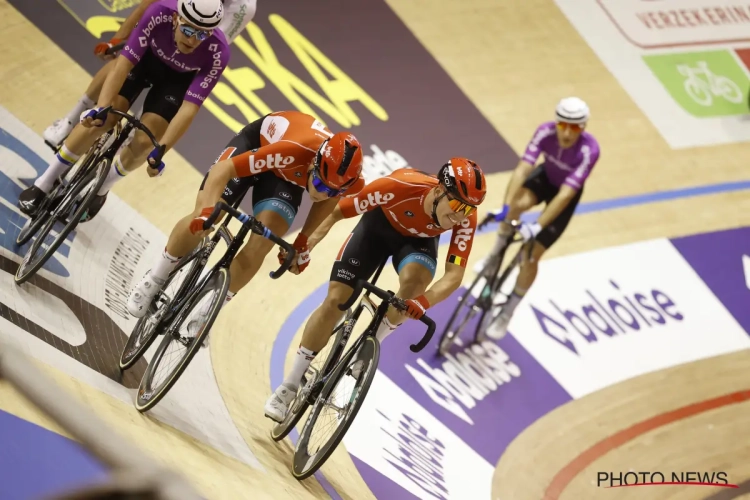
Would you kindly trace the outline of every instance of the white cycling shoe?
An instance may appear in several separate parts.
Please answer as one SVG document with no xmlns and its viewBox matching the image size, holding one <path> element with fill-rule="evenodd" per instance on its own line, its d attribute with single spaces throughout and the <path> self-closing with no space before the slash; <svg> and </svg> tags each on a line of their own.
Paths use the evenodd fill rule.
<svg viewBox="0 0 750 500">
<path fill-rule="evenodd" d="M 507 333 L 508 327 L 512 317 L 512 312 L 508 312 L 504 309 L 501 309 L 499 313 L 495 312 L 500 308 L 495 308 L 492 315 L 496 314 L 492 319 L 490 323 L 485 330 L 486 336 L 494 340 L 501 340 Z"/>
<path fill-rule="evenodd" d="M 127 305 L 128 310 L 131 315 L 138 318 L 142 318 L 148 311 L 150 305 L 154 297 L 161 289 L 166 280 L 158 280 L 152 277 L 148 271 L 134 288 L 128 298 Z"/>
<path fill-rule="evenodd" d="M 67 118 L 62 118 L 57 120 L 51 125 L 45 129 L 42 135 L 44 140 L 50 147 L 57 148 L 74 128 L 75 124 L 71 123 Z"/>
<path fill-rule="evenodd" d="M 297 393 L 297 389 L 286 384 L 281 384 L 267 400 L 264 407 L 265 416 L 279 423 L 283 422 L 289 409 L 290 404 L 294 401 Z"/>
</svg>

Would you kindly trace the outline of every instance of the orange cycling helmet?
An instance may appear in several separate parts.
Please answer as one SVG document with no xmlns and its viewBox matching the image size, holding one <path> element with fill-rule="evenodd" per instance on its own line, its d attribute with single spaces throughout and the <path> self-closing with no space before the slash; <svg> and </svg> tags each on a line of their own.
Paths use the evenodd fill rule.
<svg viewBox="0 0 750 500">
<path fill-rule="evenodd" d="M 481 204 L 485 198 L 487 186 L 482 169 L 474 162 L 465 158 L 452 158 L 449 162 L 442 166 L 438 174 L 438 179 L 445 189 L 450 197 L 474 208 Z"/>
<path fill-rule="evenodd" d="M 314 168 L 318 177 L 329 189 L 341 192 L 352 185 L 360 176 L 363 163 L 363 157 L 361 145 L 353 134 L 346 132 L 340 132 L 335 134 L 323 143 L 319 149 L 315 159 Z"/>
</svg>

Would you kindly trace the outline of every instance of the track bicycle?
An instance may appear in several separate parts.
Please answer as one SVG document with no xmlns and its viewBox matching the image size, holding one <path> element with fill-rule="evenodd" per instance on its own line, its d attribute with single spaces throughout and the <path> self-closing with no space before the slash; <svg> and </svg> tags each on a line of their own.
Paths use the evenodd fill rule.
<svg viewBox="0 0 750 500">
<path fill-rule="evenodd" d="M 270 272 L 270 278 L 276 279 L 289 269 L 297 255 L 293 246 L 272 232 L 252 216 L 241 212 L 236 208 L 221 201 L 216 204 L 212 213 L 204 222 L 203 229 L 209 230 L 224 211 L 228 214 L 212 238 L 204 238 L 197 248 L 180 260 L 160 292 L 152 300 L 147 314 L 137 322 L 121 354 L 120 369 L 128 369 L 140 359 L 159 335 L 163 336 L 140 382 L 134 405 L 138 411 L 145 412 L 153 408 L 174 385 L 197 353 L 210 331 L 223 305 L 230 283 L 229 268 L 249 232 L 254 233 L 270 240 L 287 251 L 284 262 L 277 270 Z M 228 245 L 225 253 L 214 266 L 204 273 L 207 262 L 220 239 Z M 234 217 L 242 224 L 236 236 L 232 236 L 228 228 L 228 223 Z M 170 283 L 177 283 L 178 275 L 180 280 L 174 295 L 170 298 L 167 291 Z M 173 353 L 171 349 L 185 350 L 181 355 Z M 241 196 L 234 205 L 240 205 Z"/>
<path fill-rule="evenodd" d="M 451 347 L 458 339 L 463 330 L 478 313 L 479 318 L 475 326 L 471 344 L 482 342 L 486 338 L 484 333 L 494 315 L 490 313 L 495 309 L 499 312 L 509 297 L 500 291 L 510 275 L 521 263 L 524 249 L 527 249 L 527 257 L 531 255 L 534 239 L 522 244 L 502 273 L 500 271 L 506 252 L 511 245 L 523 241 L 518 232 L 521 225 L 520 221 L 514 220 L 507 222 L 512 228 L 513 232 L 506 245 L 500 248 L 498 252 L 489 256 L 486 261 L 482 270 L 478 272 L 471 284 L 459 297 L 456 307 L 445 325 L 438 344 L 438 352 L 439 356 L 445 356 Z M 478 227 L 482 227 L 494 218 L 489 214 Z M 498 299 L 503 297 L 504 301 L 498 303 Z"/>
<path fill-rule="evenodd" d="M 127 113 L 107 107 L 98 113 L 93 119 L 103 119 L 108 113 L 121 117 L 114 127 L 100 137 L 80 160 L 66 170 L 59 180 L 37 209 L 25 223 L 16 238 L 16 245 L 21 246 L 34 239 L 25 254 L 14 276 L 15 283 L 21 285 L 38 272 L 81 221 L 104 183 L 110 170 L 113 159 L 131 132 L 137 129 L 142 130 L 156 148 L 163 148 L 148 128 L 136 118 Z"/>
<path fill-rule="evenodd" d="M 380 344 L 375 335 L 390 305 L 401 311 L 406 311 L 406 303 L 391 291 L 382 290 L 374 284 L 385 265 L 383 261 L 371 283 L 362 279 L 356 281 L 352 294 L 346 302 L 338 306 L 341 311 L 348 311 L 343 321 L 334 330 L 334 343 L 321 371 L 313 370 L 312 374 L 308 371 L 308 380 L 303 384 L 290 408 L 287 419 L 277 426 L 289 431 L 310 406 L 310 413 L 301 431 L 296 445 L 291 469 L 295 478 L 302 481 L 316 472 L 334 452 L 357 415 L 365 399 L 376 373 L 380 354 Z M 328 429 L 331 419 L 339 424 L 328 439 L 318 443 L 313 436 L 322 413 L 329 410 L 333 412 L 333 418 L 323 419 L 322 428 Z M 349 349 L 345 347 L 361 314 L 366 308 L 373 315 L 370 323 Z M 434 334 L 435 322 L 425 314 L 419 320 L 427 326 L 427 331 L 419 342 L 410 346 L 412 352 L 420 352 L 429 342 Z M 364 289 L 368 291 L 352 313 L 351 307 Z M 349 396 L 339 394 L 337 390 L 343 386 L 353 387 Z M 380 297 L 381 301 L 376 307 L 369 294 Z"/>
</svg>

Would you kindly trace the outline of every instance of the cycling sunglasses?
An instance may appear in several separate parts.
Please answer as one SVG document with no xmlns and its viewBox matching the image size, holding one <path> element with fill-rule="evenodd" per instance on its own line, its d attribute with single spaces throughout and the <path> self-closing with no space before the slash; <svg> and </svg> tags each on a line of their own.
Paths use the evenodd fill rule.
<svg viewBox="0 0 750 500">
<path fill-rule="evenodd" d="M 195 36 L 199 41 L 203 41 L 208 38 L 212 35 L 213 30 L 203 30 L 192 26 L 187 24 L 182 18 L 178 18 L 178 25 L 179 29 L 185 36 L 189 38 Z"/>
<path fill-rule="evenodd" d="M 475 211 L 477 207 L 464 203 L 457 199 L 451 198 L 449 196 L 449 206 L 453 212 L 458 213 L 462 213 L 466 216 L 468 216 Z"/>
<path fill-rule="evenodd" d="M 313 168 L 311 171 L 312 179 L 312 183 L 315 188 L 318 192 L 326 194 L 329 198 L 341 195 L 343 193 L 353 184 L 356 179 L 350 181 L 339 189 L 335 189 L 330 187 L 326 185 L 324 181 L 320 178 L 319 173 L 317 168 Z"/>
<path fill-rule="evenodd" d="M 556 127 L 557 125 L 557 128 L 564 131 L 569 129 L 573 132 L 579 132 L 583 131 L 584 127 L 583 124 L 579 124 L 564 122 L 557 122 Z"/>
</svg>

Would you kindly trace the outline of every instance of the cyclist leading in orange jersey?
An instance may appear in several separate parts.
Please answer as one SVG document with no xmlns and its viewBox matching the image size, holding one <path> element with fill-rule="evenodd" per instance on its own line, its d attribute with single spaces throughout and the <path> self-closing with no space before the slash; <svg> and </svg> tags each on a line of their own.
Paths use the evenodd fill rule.
<svg viewBox="0 0 750 500">
<path fill-rule="evenodd" d="M 462 283 L 477 223 L 476 207 L 485 199 L 486 183 L 482 170 L 476 163 L 464 158 L 453 158 L 442 166 L 437 176 L 408 168 L 400 169 L 365 186 L 356 196 L 342 198 L 333 212 L 308 239 L 308 247 L 311 251 L 338 221 L 360 215 L 361 219 L 341 247 L 331 271 L 327 297 L 308 320 L 291 372 L 265 403 L 265 416 L 279 422 L 283 420 L 307 369 L 317 353 L 327 344 L 330 334 L 342 315 L 338 307 L 350 297 L 356 279 L 369 279 L 382 262 L 390 256 L 399 278 L 398 297 L 406 299 L 407 310 L 405 314 L 391 308 L 375 334 L 380 342 L 408 318 L 420 319 L 428 308 L 448 298 Z M 435 275 L 440 234 L 450 230 L 452 234 L 443 276 L 428 289 Z M 352 373 L 357 377 L 361 368 L 356 361 Z"/>
</svg>

